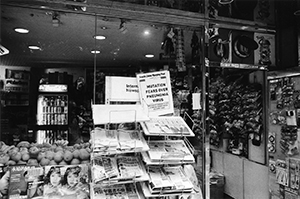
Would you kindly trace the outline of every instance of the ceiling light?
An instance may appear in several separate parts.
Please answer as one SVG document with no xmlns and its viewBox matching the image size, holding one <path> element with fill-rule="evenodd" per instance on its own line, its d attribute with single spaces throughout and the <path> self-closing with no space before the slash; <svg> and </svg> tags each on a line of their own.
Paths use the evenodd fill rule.
<svg viewBox="0 0 300 199">
<path fill-rule="evenodd" d="M 41 48 L 37 46 L 28 46 L 29 49 L 34 50 L 41 50 Z"/>
<path fill-rule="evenodd" d="M 109 29 L 105 26 L 102 26 L 101 29 L 104 30 Z"/>
<path fill-rule="evenodd" d="M 100 50 L 91 50 L 91 53 L 94 54 L 99 54 L 100 52 Z"/>
<path fill-rule="evenodd" d="M 153 58 L 155 56 L 152 54 L 146 54 L 145 57 L 148 58 Z"/>
<path fill-rule="evenodd" d="M 24 34 L 29 33 L 29 30 L 24 28 L 16 28 L 14 29 L 15 31 L 16 32 Z"/>
<path fill-rule="evenodd" d="M 101 35 L 97 35 L 93 37 L 98 40 L 102 40 L 106 39 L 106 37 Z"/>
<path fill-rule="evenodd" d="M 150 34 L 149 30 L 145 30 L 144 33 L 144 35 L 149 35 Z"/>
</svg>

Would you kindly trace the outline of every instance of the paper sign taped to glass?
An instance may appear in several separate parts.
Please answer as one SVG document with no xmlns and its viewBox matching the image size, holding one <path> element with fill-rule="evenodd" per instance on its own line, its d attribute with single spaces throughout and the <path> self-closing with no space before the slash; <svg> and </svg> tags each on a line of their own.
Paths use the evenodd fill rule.
<svg viewBox="0 0 300 199">
<path fill-rule="evenodd" d="M 140 96 L 140 100 L 143 107 L 148 113 L 149 117 L 161 116 L 163 115 L 174 114 L 173 98 L 172 93 L 171 87 L 170 76 L 169 71 L 155 71 L 157 72 L 145 73 L 137 74 L 137 79 L 139 90 Z"/>
</svg>

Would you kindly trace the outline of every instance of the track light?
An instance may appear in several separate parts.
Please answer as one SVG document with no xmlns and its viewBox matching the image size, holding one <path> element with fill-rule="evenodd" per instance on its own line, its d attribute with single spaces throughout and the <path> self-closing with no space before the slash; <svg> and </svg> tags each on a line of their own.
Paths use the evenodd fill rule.
<svg viewBox="0 0 300 199">
<path fill-rule="evenodd" d="M 235 0 L 219 0 L 219 3 L 225 5 L 225 4 L 229 4 L 233 2 Z"/>
<path fill-rule="evenodd" d="M 56 12 L 54 12 L 52 16 L 52 24 L 54 27 L 58 27 L 60 23 L 59 16 L 60 15 Z"/>
<path fill-rule="evenodd" d="M 120 27 L 119 28 L 120 32 L 124 34 L 128 31 L 126 25 L 125 27 L 126 22 L 125 24 L 126 21 L 123 19 L 121 19 Z"/>
</svg>

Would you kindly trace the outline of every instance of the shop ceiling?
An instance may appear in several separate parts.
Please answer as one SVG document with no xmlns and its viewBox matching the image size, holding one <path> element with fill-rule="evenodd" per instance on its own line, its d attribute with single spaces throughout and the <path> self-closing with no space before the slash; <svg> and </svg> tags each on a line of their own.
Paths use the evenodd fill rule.
<svg viewBox="0 0 300 199">
<path fill-rule="evenodd" d="M 72 67 L 78 66 L 91 67 L 95 66 L 105 68 L 109 67 L 140 66 L 142 65 L 149 66 L 157 64 L 164 64 L 167 60 L 161 60 L 159 55 L 163 52 L 161 46 L 165 36 L 170 27 L 180 27 L 184 30 L 185 42 L 185 55 L 188 64 L 191 56 L 190 44 L 192 36 L 193 30 L 199 30 L 207 22 L 204 15 L 197 13 L 188 12 L 177 10 L 173 11 L 169 9 L 123 3 L 105 0 L 98 1 L 94 0 L 90 0 L 86 3 L 76 1 L 52 0 L 1 0 L 1 31 L 0 44 L 9 50 L 9 54 L 0 57 L 1 65 L 25 66 L 46 67 Z M 252 26 L 249 22 L 240 20 L 240 24 L 231 22 L 231 28 L 240 28 L 242 24 Z M 14 29 L 19 27 L 25 28 L 30 31 L 26 34 L 21 34 L 14 31 Z M 104 40 L 96 40 L 92 37 L 96 35 L 102 35 L 107 38 Z M 41 47 L 36 50 L 27 48 L 31 45 Z M 100 50 L 100 54 L 92 54 L 91 50 Z M 145 54 L 153 54 L 155 58 L 146 58 Z M 260 26 L 263 27 L 263 24 L 255 24 Z M 213 23 L 218 24 L 218 20 Z"/>
<path fill-rule="evenodd" d="M 134 16 L 129 13 L 124 12 L 124 18 L 117 17 L 113 17 L 114 13 L 106 10 L 105 14 L 93 14 L 93 7 L 83 7 L 74 5 L 50 4 L 45 1 L 38 1 L 15 1 L 3 1 L 1 7 L 1 36 L 0 44 L 9 50 L 9 54 L 0 57 L 2 65 L 24 66 L 47 67 L 74 67 L 79 66 L 92 67 L 96 65 L 98 67 L 114 67 L 133 66 L 162 64 L 167 60 L 161 60 L 159 55 L 163 52 L 161 46 L 165 36 L 170 27 L 176 27 L 169 21 L 161 16 L 161 23 L 153 23 L 159 19 L 135 21 Z M 193 30 L 199 30 L 199 26 L 193 25 L 183 27 L 186 39 L 186 58 L 189 59 L 190 55 L 190 43 Z M 19 27 L 29 29 L 27 34 L 16 33 L 14 29 Z M 107 38 L 103 40 L 98 40 L 94 39 L 94 35 L 102 35 Z M 155 58 L 146 58 L 145 54 L 153 54 Z M 94 54 L 90 52 L 93 50 L 99 50 L 100 54 Z M 30 49 L 29 46 L 37 46 L 41 49 Z M 180 21 L 184 24 L 188 24 L 183 17 Z M 87 9 L 92 9 L 88 13 Z"/>
</svg>

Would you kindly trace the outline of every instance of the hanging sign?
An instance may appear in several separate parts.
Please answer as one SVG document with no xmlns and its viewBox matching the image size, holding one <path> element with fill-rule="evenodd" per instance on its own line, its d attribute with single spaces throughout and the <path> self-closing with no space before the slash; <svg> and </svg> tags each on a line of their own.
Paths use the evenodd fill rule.
<svg viewBox="0 0 300 199">
<path fill-rule="evenodd" d="M 106 103 L 113 102 L 111 101 L 118 102 L 139 102 L 140 100 L 138 86 L 136 77 L 130 77 L 110 76 L 106 76 L 105 79 L 105 93 Z"/>
<path fill-rule="evenodd" d="M 148 113 L 149 117 L 158 116 L 169 114 L 174 114 L 173 100 L 170 80 L 170 76 L 169 71 L 156 71 L 158 72 L 145 73 L 141 74 L 137 74 L 137 78 L 141 102 L 143 106 Z"/>
</svg>

